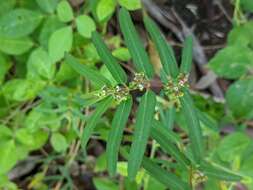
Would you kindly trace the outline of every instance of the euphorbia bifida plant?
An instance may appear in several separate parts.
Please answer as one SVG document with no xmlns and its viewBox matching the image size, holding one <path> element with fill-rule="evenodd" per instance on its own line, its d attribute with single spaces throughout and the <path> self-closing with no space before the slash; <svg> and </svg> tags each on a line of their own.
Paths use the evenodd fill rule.
<svg viewBox="0 0 253 190">
<path fill-rule="evenodd" d="M 171 47 L 161 33 L 156 25 L 148 16 L 144 16 L 144 23 L 151 39 L 154 43 L 160 57 L 162 65 L 161 75 L 163 86 L 161 96 L 153 91 L 150 82 L 154 76 L 154 70 L 149 58 L 132 22 L 130 15 L 126 9 L 122 8 L 119 13 L 119 19 L 120 27 L 124 37 L 125 43 L 131 55 L 135 71 L 134 77 L 130 82 L 125 71 L 111 53 L 98 32 L 93 32 L 92 36 L 92 40 L 97 50 L 99 55 L 118 85 L 113 85 L 109 80 L 96 71 L 85 65 L 79 63 L 77 59 L 68 53 L 66 56 L 66 62 L 87 79 L 100 88 L 87 96 L 87 106 L 95 104 L 96 109 L 88 120 L 82 134 L 81 143 L 83 149 L 86 149 L 87 144 L 94 130 L 99 117 L 101 117 L 111 106 L 116 104 L 116 108 L 106 148 L 108 171 L 111 176 L 115 176 L 117 167 L 118 157 L 124 130 L 130 114 L 133 103 L 133 97 L 131 92 L 138 90 L 143 94 L 140 98 L 139 106 L 137 110 L 134 125 L 132 143 L 129 151 L 122 154 L 128 161 L 128 177 L 133 180 L 142 166 L 150 175 L 171 189 L 180 190 L 192 189 L 196 185 L 205 180 L 213 178 L 224 181 L 238 181 L 242 180 L 242 176 L 235 174 L 227 169 L 221 167 L 211 161 L 206 159 L 206 155 L 204 151 L 205 143 L 200 125 L 206 118 L 200 114 L 193 102 L 189 91 L 188 78 L 191 67 L 192 59 L 192 45 L 193 41 L 191 36 L 187 37 L 184 44 L 180 67 L 179 68 Z M 167 128 L 159 121 L 159 117 L 155 117 L 157 101 L 162 99 L 165 102 L 164 107 L 175 113 L 181 111 L 186 121 L 189 140 L 189 144 L 183 144 L 173 130 Z M 184 171 L 183 176 L 179 176 L 173 173 L 154 159 L 149 158 L 144 155 L 147 145 L 149 137 L 155 140 L 165 153 L 169 155 L 176 164 Z M 174 117 L 170 117 L 170 123 L 174 124 Z"/>
</svg>

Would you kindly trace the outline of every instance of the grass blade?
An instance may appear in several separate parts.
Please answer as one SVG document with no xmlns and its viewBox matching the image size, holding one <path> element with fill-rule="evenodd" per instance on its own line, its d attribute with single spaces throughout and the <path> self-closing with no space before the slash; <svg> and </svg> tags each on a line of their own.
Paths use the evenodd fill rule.
<svg viewBox="0 0 253 190">
<path fill-rule="evenodd" d="M 192 62 L 193 46 L 193 40 L 192 36 L 188 36 L 185 41 L 184 44 L 182 55 L 182 58 L 180 68 L 180 72 L 183 73 L 187 74 L 188 73 L 191 71 Z"/>
<path fill-rule="evenodd" d="M 226 168 L 214 166 L 206 162 L 203 162 L 200 167 L 201 171 L 207 176 L 211 178 L 218 179 L 218 180 L 231 181 L 238 181 L 242 180 L 242 177 L 234 173 L 228 169 Z"/>
<path fill-rule="evenodd" d="M 141 99 L 139 107 L 137 111 L 136 123 L 135 126 L 133 140 L 130 151 L 130 153 L 128 161 L 128 175 L 131 180 L 135 179 L 135 177 L 141 165 L 142 159 L 145 152 L 147 142 L 152 124 L 152 120 L 153 120 L 156 103 L 156 98 L 155 94 L 151 91 L 147 91 L 143 96 Z"/>
<path fill-rule="evenodd" d="M 175 175 L 167 171 L 159 166 L 151 160 L 145 157 L 144 156 L 142 163 L 142 164 L 144 168 L 149 174 L 167 187 L 172 189 L 175 190 L 190 190 L 190 187 L 183 181 Z"/>
<path fill-rule="evenodd" d="M 110 107 L 113 101 L 113 98 L 110 96 L 109 96 L 97 104 L 96 109 L 92 115 L 88 120 L 86 125 L 83 131 L 81 139 L 81 144 L 84 149 L 85 149 L 88 142 L 97 123 L 102 116 L 105 111 Z"/>
<path fill-rule="evenodd" d="M 148 78 L 152 78 L 154 74 L 154 70 L 152 65 L 146 52 L 142 42 L 139 37 L 133 23 L 129 13 L 125 8 L 121 8 L 119 15 L 120 28 L 121 28 L 125 41 L 126 44 L 133 59 L 133 62 L 138 72 L 144 72 L 145 74 Z"/>
<path fill-rule="evenodd" d="M 116 111 L 112 121 L 112 127 L 109 134 L 106 148 L 107 160 L 108 170 L 110 175 L 113 176 L 115 175 L 116 171 L 118 156 L 119 149 L 123 133 L 124 128 L 127 122 L 129 115 L 131 111 L 132 103 L 132 98 L 130 97 L 125 101 L 121 102 Z"/>
<path fill-rule="evenodd" d="M 191 143 L 191 148 L 193 155 L 194 160 L 196 163 L 200 163 L 201 160 L 203 155 L 203 147 L 202 134 L 198 117 L 197 116 L 196 111 L 189 93 L 186 89 L 184 92 L 184 96 L 181 98 L 182 110 L 184 116 L 186 120 L 187 126 L 189 132 L 189 136 Z"/>
<path fill-rule="evenodd" d="M 118 83 L 123 84 L 127 82 L 127 76 L 126 74 L 117 61 L 113 56 L 110 51 L 106 45 L 103 41 L 102 38 L 99 33 L 95 31 L 95 32 L 92 33 L 92 38 L 93 44 L 94 44 L 101 59 L 105 64 L 108 69 L 112 75 L 113 77 Z"/>
<path fill-rule="evenodd" d="M 146 28 L 152 40 L 155 44 L 156 48 L 157 49 L 164 69 L 167 75 L 171 76 L 174 78 L 178 75 L 179 71 L 175 57 L 172 49 L 167 42 L 167 41 L 163 35 L 162 34 L 158 27 L 154 22 L 154 21 L 147 16 L 145 16 L 144 19 L 145 28 Z"/>
<path fill-rule="evenodd" d="M 80 63 L 77 58 L 76 58 L 69 54 L 68 54 L 65 55 L 67 65 L 68 64 L 77 72 L 88 79 L 93 83 L 101 87 L 105 85 L 111 85 L 109 80 L 107 79 L 103 76 L 97 71 L 93 69 L 86 65 Z"/>
<path fill-rule="evenodd" d="M 163 150 L 175 158 L 179 164 L 180 164 L 186 168 L 188 168 L 188 167 L 190 163 L 188 159 L 185 156 L 178 148 L 177 146 L 173 144 L 174 139 L 171 139 L 171 134 L 164 128 L 160 126 L 158 121 L 153 121 L 154 124 L 151 131 L 151 137 L 156 140 Z"/>
</svg>

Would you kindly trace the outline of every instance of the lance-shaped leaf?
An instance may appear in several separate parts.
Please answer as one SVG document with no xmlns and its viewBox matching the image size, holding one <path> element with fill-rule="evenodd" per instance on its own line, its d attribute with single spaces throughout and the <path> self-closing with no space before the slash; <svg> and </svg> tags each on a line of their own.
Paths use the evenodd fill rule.
<svg viewBox="0 0 253 190">
<path fill-rule="evenodd" d="M 101 87 L 101 86 L 108 85 L 110 86 L 110 81 L 103 76 L 97 71 L 93 69 L 86 65 L 80 63 L 77 58 L 76 58 L 69 54 L 67 54 L 65 55 L 66 59 L 66 63 L 68 64 L 77 72 L 88 79 L 93 83 Z"/>
<path fill-rule="evenodd" d="M 194 160 L 196 163 L 200 163 L 201 160 L 203 155 L 203 147 L 202 134 L 198 117 L 196 113 L 196 110 L 189 93 L 187 90 L 184 90 L 184 95 L 181 99 L 182 108 L 182 112 L 184 116 L 186 121 L 189 134 L 189 136 L 191 143 L 191 148 L 193 155 Z"/>
<path fill-rule="evenodd" d="M 187 183 L 183 181 L 175 175 L 169 172 L 162 168 L 151 160 L 145 157 L 144 156 L 142 163 L 142 164 L 144 168 L 152 177 L 156 179 L 167 187 L 170 188 L 174 190 L 190 190 L 190 188 L 187 184 Z"/>
<path fill-rule="evenodd" d="M 177 144 L 181 144 L 182 142 L 179 135 L 171 130 L 166 128 L 163 123 L 159 122 L 161 121 L 154 120 L 152 124 L 152 131 L 154 127 L 155 128 L 157 129 L 155 130 L 159 130 L 160 133 L 165 133 L 163 134 L 167 137 L 166 138 L 170 139 L 170 141 Z"/>
<path fill-rule="evenodd" d="M 142 96 L 139 107 L 137 111 L 136 124 L 135 124 L 133 140 L 130 151 L 130 153 L 128 161 L 128 175 L 130 179 L 135 179 L 135 177 L 141 165 L 142 159 L 145 152 L 146 147 L 152 124 L 156 103 L 156 98 L 155 94 L 151 91 L 148 91 Z"/>
<path fill-rule="evenodd" d="M 173 129 L 174 121 L 175 123 L 176 110 L 174 106 L 172 106 L 165 110 L 161 110 L 160 108 L 159 112 L 161 120 L 162 123 L 165 128 L 169 130 Z"/>
<path fill-rule="evenodd" d="M 238 181 L 242 180 L 242 176 L 239 175 L 234 173 L 234 172 L 226 168 L 221 167 L 223 166 L 217 167 L 219 166 L 212 165 L 206 162 L 202 162 L 200 166 L 200 170 L 206 175 L 211 178 L 218 179 L 218 180 L 231 181 Z"/>
<path fill-rule="evenodd" d="M 171 76 L 174 78 L 177 76 L 179 71 L 175 57 L 172 49 L 165 38 L 162 34 L 158 27 L 154 22 L 155 21 L 151 20 L 148 16 L 145 16 L 144 19 L 145 28 L 146 28 L 148 32 L 158 51 L 161 61 L 164 71 L 165 69 L 166 74 Z"/>
<path fill-rule="evenodd" d="M 115 80 L 119 83 L 123 84 L 127 82 L 127 76 L 126 74 L 117 61 L 113 56 L 110 51 L 106 45 L 103 41 L 99 33 L 95 31 L 95 32 L 92 33 L 92 40 L 102 61 L 103 61 L 110 72 Z"/>
<path fill-rule="evenodd" d="M 139 37 L 132 21 L 129 13 L 125 8 L 121 8 L 119 15 L 119 17 L 120 27 L 124 37 L 125 41 L 126 44 L 133 59 L 133 62 L 138 72 L 144 72 L 145 74 L 148 78 L 152 78 L 154 74 L 154 70 L 152 65 L 146 52 L 143 44 Z"/>
<path fill-rule="evenodd" d="M 218 132 L 218 127 L 217 120 L 216 122 L 213 118 L 209 117 L 209 115 L 203 112 L 198 109 L 196 109 L 196 112 L 198 117 L 201 122 L 202 123 L 207 127 L 212 130 L 216 132 Z"/>
<path fill-rule="evenodd" d="M 110 96 L 109 96 L 97 104 L 96 109 L 92 115 L 88 120 L 86 125 L 83 131 L 81 139 L 81 144 L 84 149 L 85 149 L 88 142 L 92 134 L 97 123 L 102 116 L 105 111 L 110 107 L 113 101 L 113 98 Z"/>
<path fill-rule="evenodd" d="M 192 62 L 193 46 L 193 40 L 192 36 L 188 36 L 185 40 L 183 49 L 181 63 L 180 68 L 180 72 L 183 73 L 187 74 L 188 73 L 191 71 Z"/>
<path fill-rule="evenodd" d="M 116 111 L 114 115 L 114 117 L 112 121 L 112 127 L 109 134 L 106 148 L 107 160 L 108 170 L 110 175 L 113 176 L 115 175 L 116 171 L 118 156 L 119 149 L 124 129 L 130 113 L 132 105 L 132 98 L 130 97 L 125 101 L 121 102 Z"/>
<path fill-rule="evenodd" d="M 153 121 L 153 126 L 151 130 L 151 137 L 156 140 L 159 145 L 161 146 L 161 148 L 176 159 L 178 163 L 179 163 L 186 168 L 187 168 L 190 163 L 188 159 L 185 156 L 178 148 L 177 146 L 173 144 L 174 139 L 171 138 L 174 138 L 174 134 L 172 132 L 173 136 L 164 128 L 160 125 L 159 126 L 159 121 Z"/>
</svg>

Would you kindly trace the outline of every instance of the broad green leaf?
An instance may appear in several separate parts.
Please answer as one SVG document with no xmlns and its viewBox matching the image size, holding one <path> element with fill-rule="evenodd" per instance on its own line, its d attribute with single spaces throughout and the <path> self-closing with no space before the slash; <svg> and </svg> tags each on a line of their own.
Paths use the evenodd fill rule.
<svg viewBox="0 0 253 190">
<path fill-rule="evenodd" d="M 253 118 L 253 109 L 252 111 L 253 103 L 252 99 L 253 97 L 253 78 L 247 78 L 249 79 L 245 79 L 239 80 L 232 84 L 229 88 L 226 93 L 226 101 L 229 108 L 232 112 L 235 117 L 238 118 L 249 118 L 247 119 Z"/>
<path fill-rule="evenodd" d="M 0 144 L 0 175 L 3 174 L 4 174 L 10 170 L 16 163 L 18 159 L 18 154 L 17 156 L 16 148 L 14 140 L 9 140 L 7 141 L 1 141 Z"/>
<path fill-rule="evenodd" d="M 1 85 L 4 79 L 6 74 L 10 68 L 11 67 L 11 63 L 10 63 L 9 59 L 2 54 L 0 52 L 0 85 Z"/>
<path fill-rule="evenodd" d="M 243 9 L 248 11 L 253 12 L 253 1 L 251 0 L 240 0 L 240 3 Z"/>
<path fill-rule="evenodd" d="M 107 20 L 111 17 L 115 10 L 117 2 L 116 0 L 100 0 L 97 5 L 96 9 L 96 13 L 97 17 L 100 22 L 103 22 Z"/>
<path fill-rule="evenodd" d="M 60 128 L 61 124 L 61 121 L 56 113 L 52 113 L 48 114 L 49 113 L 43 113 L 43 112 L 36 109 L 32 109 L 34 110 L 31 110 L 26 118 L 25 117 L 24 126 L 28 129 L 33 133 L 34 133 L 41 129 L 50 129 L 50 131 L 56 131 Z"/>
<path fill-rule="evenodd" d="M 203 141 L 202 132 L 200 126 L 199 120 L 195 109 L 196 109 L 190 96 L 189 92 L 186 90 L 184 91 L 184 95 L 181 99 L 182 108 L 181 108 L 186 121 L 187 126 L 189 134 L 189 136 L 191 144 L 191 148 L 193 155 L 194 160 L 196 163 L 200 163 L 201 159 L 202 161 L 203 153 Z"/>
<path fill-rule="evenodd" d="M 119 148 L 120 148 L 120 144 L 122 139 L 124 128 L 127 122 L 129 115 L 131 111 L 132 103 L 132 98 L 130 97 L 125 101 L 121 102 L 116 111 L 113 118 L 112 122 L 112 126 L 108 137 L 106 149 L 108 170 L 110 175 L 113 176 L 116 174 L 117 165 Z"/>
<path fill-rule="evenodd" d="M 39 35 L 38 39 L 40 44 L 46 49 L 48 49 L 48 42 L 50 38 L 51 35 L 57 30 L 65 26 L 65 24 L 61 22 L 60 21 L 57 16 L 53 15 L 49 17 L 48 17 L 43 24 L 43 25 L 39 34 Z"/>
<path fill-rule="evenodd" d="M 30 80 L 20 79 L 14 79 L 7 82 L 3 85 L 2 91 L 6 99 L 12 101 L 26 101 L 36 97 L 39 92 L 44 88 L 45 84 L 45 83 L 41 81 L 37 81 L 35 82 Z"/>
<path fill-rule="evenodd" d="M 121 61 L 125 61 L 126 62 L 130 60 L 131 58 L 131 56 L 128 49 L 124 47 L 119 47 L 121 48 L 118 48 L 114 50 L 113 49 L 112 55 Z"/>
<path fill-rule="evenodd" d="M 190 190 L 190 187 L 183 181 L 175 175 L 167 171 L 156 164 L 151 160 L 145 157 L 144 156 L 142 163 L 143 166 L 146 171 L 154 178 L 166 186 L 172 189 L 179 190 Z"/>
<path fill-rule="evenodd" d="M 1 141 L 7 139 L 11 139 L 12 137 L 12 130 L 6 126 L 1 124 L 0 125 L 0 137 Z"/>
<path fill-rule="evenodd" d="M 48 132 L 43 129 L 39 129 L 41 130 L 37 130 L 31 134 L 33 134 L 33 139 L 34 143 L 32 145 L 28 146 L 28 148 L 31 152 L 33 150 L 37 150 L 39 149 L 47 143 L 48 137 L 49 136 Z"/>
<path fill-rule="evenodd" d="M 220 167 L 218 167 L 214 165 L 212 165 L 206 162 L 202 162 L 200 167 L 201 171 L 206 175 L 211 178 L 220 180 L 225 181 L 239 181 L 243 178 L 242 177 L 234 173 L 230 170 L 226 168 Z"/>
<path fill-rule="evenodd" d="M 156 103 L 156 95 L 151 91 L 147 91 L 142 97 L 138 108 L 137 111 L 136 121 L 134 129 L 134 134 L 129 156 L 128 163 L 128 175 L 130 179 L 134 179 L 135 178 L 138 171 L 141 166 L 142 159 L 145 152 L 150 132 L 152 125 Z"/>
<path fill-rule="evenodd" d="M 176 140 L 173 140 L 174 136 L 173 136 L 164 128 L 160 126 L 158 121 L 154 121 L 153 124 L 153 126 L 151 130 L 151 137 L 156 140 L 159 145 L 160 145 L 162 149 L 175 158 L 177 162 L 186 168 L 188 168 L 188 167 L 190 163 L 189 161 L 180 150 L 179 150 L 177 146 L 172 143 Z"/>
<path fill-rule="evenodd" d="M 92 35 L 92 40 L 96 48 L 99 55 L 114 78 L 118 83 L 125 84 L 127 81 L 127 76 L 126 74 L 117 61 L 112 55 L 110 51 L 106 45 L 103 41 L 101 36 L 96 32 L 93 32 Z"/>
<path fill-rule="evenodd" d="M 86 149 L 87 144 L 95 128 L 97 123 L 102 116 L 105 111 L 110 107 L 113 101 L 113 98 L 111 96 L 102 100 L 98 103 L 94 112 L 88 120 L 82 134 L 81 140 L 81 144 L 83 149 Z"/>
<path fill-rule="evenodd" d="M 118 0 L 118 3 L 123 7 L 124 7 L 129 10 L 136 10 L 141 8 L 141 0 Z"/>
<path fill-rule="evenodd" d="M 67 61 L 63 61 L 61 64 L 59 69 L 55 77 L 56 81 L 59 83 L 66 81 L 70 81 L 78 77 L 79 75 L 70 65 L 65 62 Z"/>
<path fill-rule="evenodd" d="M 57 15 L 59 19 L 63 22 L 70 22 L 74 17 L 73 11 L 71 6 L 67 0 L 64 0 L 60 2 L 57 6 Z"/>
<path fill-rule="evenodd" d="M 154 42 L 159 54 L 164 71 L 165 69 L 166 74 L 171 76 L 174 78 L 177 76 L 179 71 L 175 57 L 172 49 L 165 38 L 162 34 L 158 27 L 154 22 L 155 21 L 151 20 L 148 16 L 145 16 L 144 19 L 145 28 L 146 28 L 153 42 Z"/>
<path fill-rule="evenodd" d="M 120 27 L 124 37 L 125 41 L 133 60 L 133 62 L 138 72 L 144 72 L 145 74 L 148 78 L 152 78 L 154 74 L 154 70 L 152 64 L 151 64 L 148 56 L 144 48 L 144 46 L 138 35 L 130 16 L 129 12 L 124 8 L 121 8 L 119 15 L 119 17 Z"/>
<path fill-rule="evenodd" d="M 25 128 L 21 128 L 16 131 L 15 132 L 15 136 L 18 141 L 23 144 L 28 146 L 34 144 L 34 138 L 31 132 L 29 132 L 29 130 Z"/>
<path fill-rule="evenodd" d="M 111 180 L 110 180 L 107 178 L 101 178 L 95 177 L 97 178 L 93 178 L 93 181 L 95 186 L 97 190 L 119 190 L 119 186 Z"/>
<path fill-rule="evenodd" d="M 188 36 L 185 40 L 183 47 L 182 58 L 180 68 L 180 72 L 183 73 L 187 74 L 190 73 L 192 64 L 193 47 L 193 38 L 192 36 Z"/>
<path fill-rule="evenodd" d="M 63 58 L 64 58 L 65 53 L 70 51 L 72 47 L 73 37 L 72 27 L 65 27 L 55 31 L 50 37 L 48 46 L 49 54 L 53 62 L 55 62 L 59 61 Z"/>
<path fill-rule="evenodd" d="M 66 150 L 68 146 L 66 139 L 61 133 L 53 133 L 50 139 L 51 145 L 53 146 L 54 150 L 58 152 L 62 152 L 66 151 Z"/>
<path fill-rule="evenodd" d="M 56 8 L 59 1 L 60 0 L 36 0 L 37 3 L 42 10 L 48 13 L 53 13 Z"/>
<path fill-rule="evenodd" d="M 92 83 L 96 84 L 101 87 L 105 85 L 110 85 L 110 81 L 109 81 L 99 73 L 95 70 L 86 65 L 79 63 L 79 62 L 76 58 L 69 54 L 66 54 L 66 63 L 70 65 L 74 70 L 91 81 Z"/>
<path fill-rule="evenodd" d="M 249 21 L 245 23 L 238 26 L 234 26 L 232 30 L 229 32 L 228 39 L 228 45 L 235 45 L 237 44 L 243 46 L 247 46 L 253 44 L 253 40 L 251 36 L 252 36 L 253 28 L 253 22 L 251 21 Z"/>
<path fill-rule="evenodd" d="M 28 51 L 34 45 L 33 41 L 29 38 L 28 37 L 18 38 L 10 38 L 8 37 L 0 36 L 0 51 L 1 51 L 7 54 L 12 55 L 20 55 Z"/>
<path fill-rule="evenodd" d="M 16 3 L 16 0 L 10 0 L 6 1 L 0 1 L 0 16 L 1 16 L 11 11 L 14 7 Z"/>
<path fill-rule="evenodd" d="M 237 44 L 232 46 L 227 46 L 227 47 L 219 51 L 210 61 L 208 65 L 218 76 L 223 77 L 229 79 L 236 79 L 246 74 L 249 70 L 253 68 L 253 53 L 251 49 L 244 45 Z"/>
<path fill-rule="evenodd" d="M 96 30 L 96 26 L 95 23 L 92 18 L 86 15 L 80 15 L 82 16 L 78 16 L 76 19 L 77 30 L 80 35 L 86 38 L 91 38 L 92 34 L 92 32 Z"/>
<path fill-rule="evenodd" d="M 49 80 L 53 78 L 54 77 L 55 69 L 55 64 L 52 63 L 51 59 L 48 54 L 44 49 L 40 47 L 32 52 L 28 60 L 27 65 L 27 78 L 36 79 L 45 79 Z"/>
<path fill-rule="evenodd" d="M 217 152 L 221 160 L 228 162 L 232 161 L 237 157 L 241 157 L 243 153 L 249 145 L 251 141 L 249 137 L 246 135 L 240 132 L 235 132 L 223 138 L 222 140 L 217 148 Z"/>
<path fill-rule="evenodd" d="M 12 11 L 1 17 L 0 22 L 0 35 L 12 38 L 17 38 L 26 36 L 32 33 L 39 25 L 43 17 L 42 15 L 36 12 L 30 10 L 22 9 L 16 9 Z"/>
</svg>

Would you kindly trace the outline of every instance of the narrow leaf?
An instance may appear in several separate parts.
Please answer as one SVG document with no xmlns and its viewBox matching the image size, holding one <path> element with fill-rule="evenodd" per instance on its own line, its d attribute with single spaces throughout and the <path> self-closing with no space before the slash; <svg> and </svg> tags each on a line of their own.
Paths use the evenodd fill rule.
<svg viewBox="0 0 253 190">
<path fill-rule="evenodd" d="M 187 74 L 188 73 L 191 71 L 192 62 L 193 46 L 193 40 L 192 36 L 188 36 L 185 40 L 182 54 L 182 58 L 180 68 L 180 72 Z"/>
<path fill-rule="evenodd" d="M 101 87 L 102 86 L 106 85 L 110 85 L 110 81 L 109 81 L 98 72 L 95 70 L 86 65 L 79 63 L 79 62 L 76 58 L 69 54 L 66 54 L 66 63 L 68 64 L 77 72 L 88 79 L 93 83 L 96 84 Z"/>
<path fill-rule="evenodd" d="M 139 107 L 137 111 L 137 114 L 135 128 L 132 145 L 131 146 L 129 158 L 128 163 L 128 175 L 130 179 L 134 179 L 141 165 L 141 163 L 146 147 L 149 135 L 153 120 L 156 103 L 156 98 L 155 94 L 151 91 L 147 91 L 143 96 L 141 99 Z"/>
<path fill-rule="evenodd" d="M 121 28 L 125 41 L 126 44 L 133 59 L 133 62 L 138 72 L 144 72 L 145 74 L 148 78 L 152 78 L 154 74 L 154 70 L 152 65 L 146 52 L 142 42 L 139 37 L 132 21 L 129 13 L 125 8 L 121 8 L 119 15 L 120 28 Z"/>
<path fill-rule="evenodd" d="M 101 37 L 98 32 L 93 32 L 92 35 L 92 40 L 96 48 L 99 55 L 114 78 L 117 82 L 123 84 L 127 82 L 127 76 L 126 74 L 117 61 L 113 56 L 110 51 L 106 45 L 103 41 Z"/>
<path fill-rule="evenodd" d="M 159 133 L 165 133 L 163 134 L 167 137 L 166 138 L 170 139 L 170 141 L 174 142 L 172 143 L 180 144 L 182 143 L 180 138 L 178 134 L 173 132 L 172 130 L 168 129 L 165 127 L 164 126 L 160 121 L 154 120 L 152 124 L 153 128 L 152 126 L 152 129 L 155 128 L 161 132 Z"/>
<path fill-rule="evenodd" d="M 142 163 L 142 164 L 144 168 L 152 177 L 156 179 L 167 187 L 172 189 L 179 190 L 190 190 L 190 187 L 183 181 L 175 175 L 167 171 L 156 164 L 151 160 L 147 158 L 144 157 Z"/>
<path fill-rule="evenodd" d="M 189 93 L 186 89 L 184 92 L 184 96 L 181 98 L 182 110 L 184 116 L 186 121 L 189 133 L 189 137 L 191 142 L 191 147 L 193 155 L 193 157 L 196 163 L 200 163 L 201 160 L 203 155 L 203 147 L 202 134 L 198 117 L 197 116 L 196 111 Z"/>
<path fill-rule="evenodd" d="M 157 142 L 161 147 L 161 148 L 169 154 L 173 156 L 178 162 L 179 163 L 186 168 L 187 168 L 190 163 L 189 161 L 184 155 L 178 148 L 177 146 L 173 144 L 174 139 L 172 139 L 173 137 L 166 129 L 160 126 L 158 121 L 153 121 L 154 124 L 151 131 L 151 137 L 157 141 Z"/>
<path fill-rule="evenodd" d="M 231 181 L 238 181 L 242 180 L 242 177 L 234 173 L 230 170 L 226 168 L 214 166 L 206 162 L 203 162 L 200 167 L 201 171 L 206 175 L 211 178 L 218 179 L 218 180 Z"/>
<path fill-rule="evenodd" d="M 154 42 L 159 54 L 164 71 L 165 69 L 166 74 L 171 76 L 174 78 L 177 76 L 179 71 L 175 57 L 172 49 L 165 38 L 162 34 L 158 27 L 154 22 L 155 21 L 151 20 L 148 16 L 145 16 L 144 19 L 145 28 L 146 28 L 153 42 Z"/>
<path fill-rule="evenodd" d="M 111 129 L 109 134 L 106 148 L 107 158 L 108 170 L 110 175 L 113 176 L 115 175 L 116 171 L 118 156 L 119 149 L 123 133 L 124 128 L 128 119 L 131 110 L 132 104 L 132 98 L 130 97 L 129 96 L 128 100 L 121 102 L 121 103 L 118 107 L 114 115 L 112 122 L 112 129 Z"/>
<path fill-rule="evenodd" d="M 105 111 L 110 107 L 113 101 L 113 98 L 111 96 L 106 98 L 97 104 L 96 109 L 92 115 L 88 120 L 86 125 L 83 131 L 81 141 L 82 148 L 84 148 L 85 149 L 90 138 L 95 128 L 97 123 L 102 116 Z"/>
<path fill-rule="evenodd" d="M 168 125 L 168 129 L 173 129 L 174 124 L 176 115 L 176 109 L 173 105 L 173 107 L 169 108 L 167 112 L 168 121 L 167 119 L 168 122 L 167 127 Z"/>
<path fill-rule="evenodd" d="M 199 119 L 205 126 L 212 130 L 216 132 L 218 132 L 218 126 L 217 121 L 212 118 L 207 114 L 203 112 L 198 109 L 196 109 L 196 112 Z"/>
</svg>

